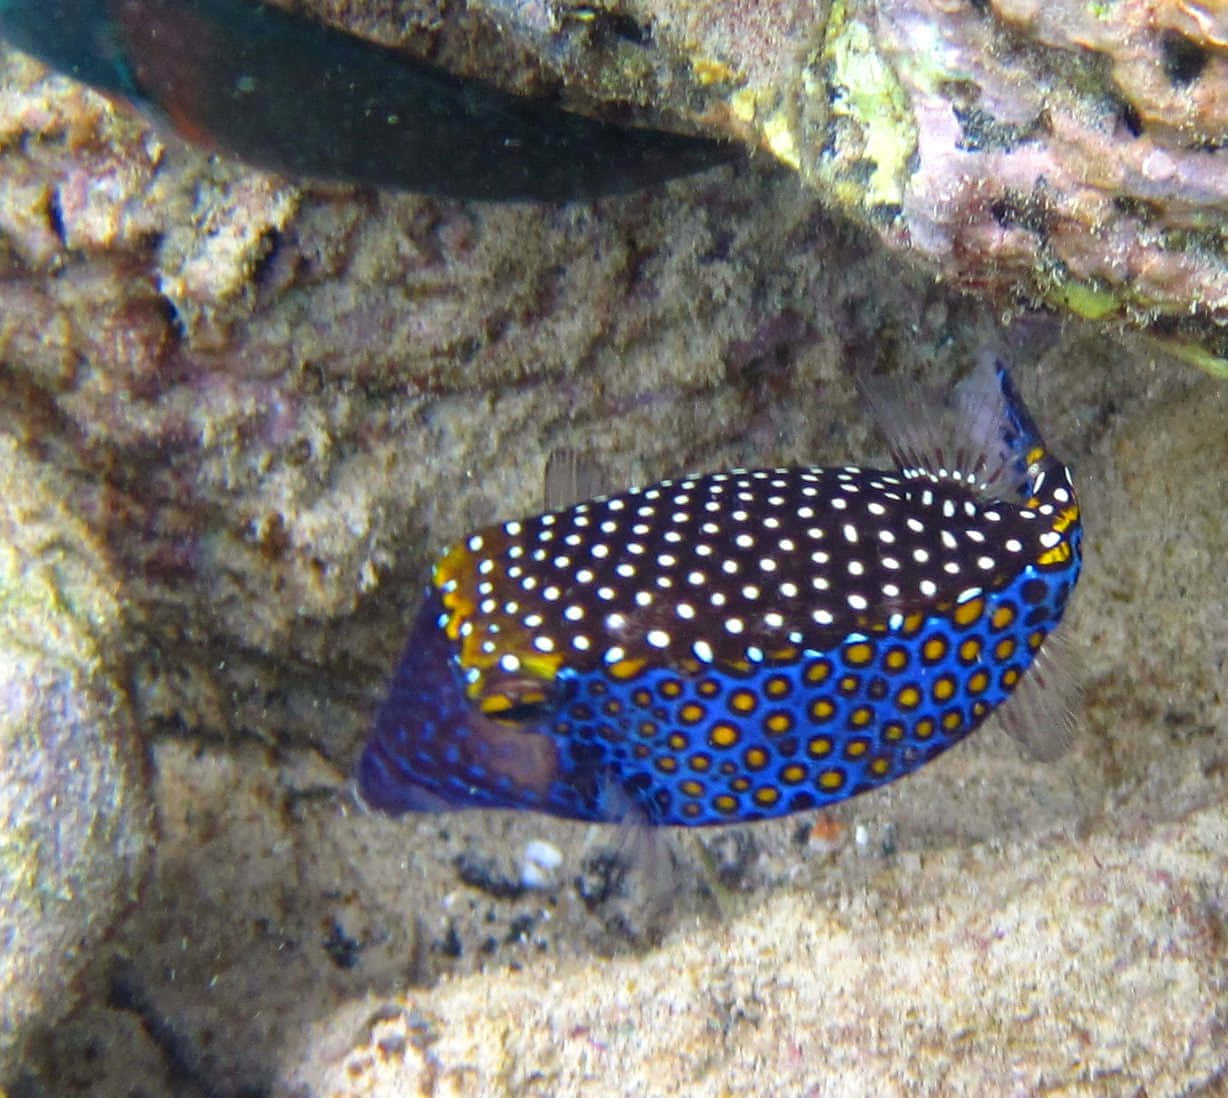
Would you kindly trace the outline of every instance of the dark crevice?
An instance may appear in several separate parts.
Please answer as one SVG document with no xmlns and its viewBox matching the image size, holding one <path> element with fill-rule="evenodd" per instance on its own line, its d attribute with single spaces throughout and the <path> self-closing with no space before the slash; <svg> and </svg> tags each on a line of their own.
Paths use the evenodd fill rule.
<svg viewBox="0 0 1228 1098">
<path fill-rule="evenodd" d="M 108 1006 L 133 1013 L 153 1043 L 161 1052 L 168 1072 L 178 1094 L 203 1098 L 265 1098 L 269 1092 L 265 1087 L 254 1085 L 233 1092 L 217 1087 L 207 1076 L 203 1068 L 199 1050 L 175 1028 L 173 1024 L 158 1011 L 130 963 L 120 960 L 113 967 L 108 994 Z"/>
<path fill-rule="evenodd" d="M 1204 70 L 1208 61 L 1208 55 L 1205 49 L 1193 40 L 1176 31 L 1166 30 L 1161 37 L 1162 64 L 1166 76 L 1174 87 L 1186 87 L 1199 78 Z"/>
<path fill-rule="evenodd" d="M 1144 126 L 1141 117 L 1133 104 L 1123 100 L 1119 106 L 1119 117 L 1124 127 L 1135 138 L 1142 136 Z"/>
<path fill-rule="evenodd" d="M 65 229 L 59 192 L 53 189 L 50 194 L 47 201 L 47 217 L 50 228 L 62 245 L 66 245 Z"/>
</svg>

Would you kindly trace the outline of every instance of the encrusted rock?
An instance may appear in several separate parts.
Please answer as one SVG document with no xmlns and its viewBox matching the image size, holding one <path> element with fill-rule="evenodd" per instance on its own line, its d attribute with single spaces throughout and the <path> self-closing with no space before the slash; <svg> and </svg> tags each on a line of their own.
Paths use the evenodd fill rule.
<svg viewBox="0 0 1228 1098">
<path fill-rule="evenodd" d="M 1223 373 L 1228 367 L 1228 22 L 1220 6 L 1188 0 L 1126 0 L 1118 3 L 1018 0 L 813 0 L 731 5 L 717 1 L 635 0 L 617 7 L 618 18 L 641 30 L 638 42 L 610 49 L 611 34 L 593 35 L 582 50 L 559 6 L 483 0 L 479 4 L 516 40 L 534 44 L 580 88 L 618 87 L 611 70 L 652 70 L 652 79 L 625 80 L 620 95 L 633 98 L 648 85 L 662 114 L 703 119 L 709 129 L 752 141 L 791 166 L 826 199 L 876 231 L 887 244 L 964 287 L 1028 305 L 1043 303 L 1094 319 L 1141 327 L 1196 364 Z"/>
<path fill-rule="evenodd" d="M 113 596 L 114 583 L 84 526 L 70 512 L 68 481 L 31 459 L 12 436 L 0 434 L 0 944 L 0 1079 L 13 1070 L 31 1033 L 56 1022 L 73 1004 L 72 983 L 118 915 L 136 894 L 151 837 L 150 805 L 145 793 L 145 762 L 125 696 L 108 661 L 118 640 L 119 610 Z"/>
</svg>

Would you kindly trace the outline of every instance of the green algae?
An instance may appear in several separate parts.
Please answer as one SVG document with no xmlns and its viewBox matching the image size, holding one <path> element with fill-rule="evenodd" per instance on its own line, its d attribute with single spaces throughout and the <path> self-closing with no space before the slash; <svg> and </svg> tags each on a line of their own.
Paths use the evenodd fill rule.
<svg viewBox="0 0 1228 1098">
<path fill-rule="evenodd" d="M 1123 303 L 1118 295 L 1093 283 L 1069 279 L 1059 283 L 1050 290 L 1047 296 L 1048 301 L 1086 319 L 1093 320 L 1102 320 L 1119 312 Z"/>
<path fill-rule="evenodd" d="M 1196 343 L 1162 340 L 1162 344 L 1167 351 L 1183 361 L 1195 366 L 1219 380 L 1228 380 L 1228 358 L 1217 354 Z"/>
<path fill-rule="evenodd" d="M 824 96 L 830 101 L 828 127 L 842 131 L 834 156 L 820 156 L 815 169 L 839 201 L 871 211 L 901 205 L 910 164 L 917 147 L 917 132 L 907 96 L 893 68 L 878 50 L 871 29 L 861 20 L 850 19 L 846 0 L 835 0 L 831 9 L 818 59 L 823 78 L 812 69 L 805 74 L 804 86 L 809 97 Z"/>
</svg>

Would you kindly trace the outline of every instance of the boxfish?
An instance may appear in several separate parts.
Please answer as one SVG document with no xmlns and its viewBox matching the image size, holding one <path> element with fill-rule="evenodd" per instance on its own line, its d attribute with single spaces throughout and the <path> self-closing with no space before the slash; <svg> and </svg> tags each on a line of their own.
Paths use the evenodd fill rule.
<svg viewBox="0 0 1228 1098">
<path fill-rule="evenodd" d="M 1061 621 L 1081 567 L 1082 524 L 1071 473 L 1047 448 L 1002 362 L 985 355 L 965 381 L 928 405 L 911 394 L 865 383 L 862 390 L 890 443 L 895 468 L 811 467 L 739 469 L 671 479 L 481 529 L 447 549 L 436 562 L 405 651 L 357 767 L 358 790 L 369 805 L 388 814 L 470 808 L 526 809 L 579 820 L 698 826 L 760 820 L 829 805 L 905 776 L 966 737 L 996 711 L 1043 756 L 1061 749 L 1070 716 L 1048 683 L 1059 671 L 1044 645 Z"/>
</svg>

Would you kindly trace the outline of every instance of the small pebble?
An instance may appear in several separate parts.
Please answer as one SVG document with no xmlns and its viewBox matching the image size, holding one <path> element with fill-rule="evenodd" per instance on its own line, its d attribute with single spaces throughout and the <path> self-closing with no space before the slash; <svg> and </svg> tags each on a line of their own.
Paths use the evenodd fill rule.
<svg viewBox="0 0 1228 1098">
<path fill-rule="evenodd" d="M 555 871 L 562 865 L 563 855 L 559 849 L 547 841 L 534 839 L 527 843 L 523 852 L 520 876 L 521 883 L 525 888 L 536 889 L 550 888 L 555 882 Z"/>
<path fill-rule="evenodd" d="M 860 853 L 865 853 L 869 844 L 869 830 L 867 826 L 863 824 L 857 824 L 854 830 L 854 841 Z"/>
</svg>

